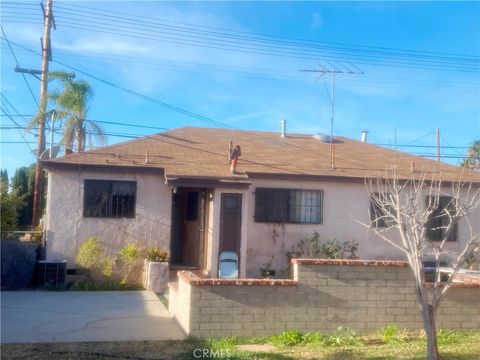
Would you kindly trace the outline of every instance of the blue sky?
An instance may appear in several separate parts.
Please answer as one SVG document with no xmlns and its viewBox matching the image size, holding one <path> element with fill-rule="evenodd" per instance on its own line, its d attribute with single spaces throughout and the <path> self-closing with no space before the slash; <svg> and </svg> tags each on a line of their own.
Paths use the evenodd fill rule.
<svg viewBox="0 0 480 360">
<path fill-rule="evenodd" d="M 446 162 L 457 163 L 472 141 L 480 138 L 480 2 L 172 2 L 54 1 L 54 11 L 57 27 L 52 33 L 53 61 L 50 70 L 69 70 L 69 66 L 166 103 L 236 128 L 279 131 L 281 118 L 287 119 L 287 131 L 310 133 L 329 132 L 330 103 L 326 88 L 330 88 L 331 77 L 297 71 L 301 69 L 321 69 L 362 70 L 363 75 L 339 74 L 337 78 L 334 134 L 359 139 L 361 130 L 369 130 L 369 142 L 393 145 L 396 131 L 397 144 L 435 146 L 435 128 L 439 128 Z M 77 72 L 77 78 L 88 80 L 96 93 L 87 118 L 97 120 L 163 128 L 186 126 L 213 126 L 206 122 L 166 108 Z M 2 2 L 2 25 L 9 40 L 37 52 L 42 34 L 41 11 L 37 1 L 26 5 L 22 3 Z M 29 115 L 35 113 L 36 105 L 20 74 L 13 72 L 15 62 L 6 42 L 2 40 L 1 55 L 1 90 L 8 113 L 15 113 L 5 103 L 5 97 L 21 115 Z M 1 112 L 1 166 L 13 175 L 15 168 L 35 161 L 22 135 L 29 141 L 36 141 L 32 134 L 5 128 L 14 124 Z M 21 67 L 40 68 L 40 56 L 12 44 Z M 102 123 L 107 132 L 144 136 L 157 131 L 151 129 Z M 406 151 L 422 154 L 435 154 L 434 147 L 401 147 Z M 38 100 L 39 81 L 29 75 L 28 81 Z M 110 136 L 109 144 L 128 139 Z M 22 126 L 29 119 L 14 117 Z"/>
</svg>

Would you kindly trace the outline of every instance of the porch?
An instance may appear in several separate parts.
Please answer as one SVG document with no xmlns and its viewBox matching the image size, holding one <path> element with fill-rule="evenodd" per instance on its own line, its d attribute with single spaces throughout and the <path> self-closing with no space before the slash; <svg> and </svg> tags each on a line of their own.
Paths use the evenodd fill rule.
<svg viewBox="0 0 480 360">
<path fill-rule="evenodd" d="M 246 277 L 246 249 L 247 233 L 246 228 L 247 222 L 243 218 L 247 212 L 248 204 L 247 189 L 251 183 L 244 181 L 231 181 L 187 179 L 169 179 L 166 183 L 172 187 L 171 208 L 170 254 L 170 281 L 175 281 L 177 271 L 190 271 L 201 277 L 217 277 L 219 254 L 226 251 L 235 252 L 238 256 L 239 277 Z"/>
</svg>

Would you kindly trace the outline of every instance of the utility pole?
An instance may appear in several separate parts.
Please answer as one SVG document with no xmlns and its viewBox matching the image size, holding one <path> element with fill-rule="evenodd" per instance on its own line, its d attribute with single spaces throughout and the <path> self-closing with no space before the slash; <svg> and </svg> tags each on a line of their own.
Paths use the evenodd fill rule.
<svg viewBox="0 0 480 360">
<path fill-rule="evenodd" d="M 33 199 L 32 218 L 32 225 L 35 226 L 39 223 L 42 197 L 43 183 L 43 173 L 41 164 L 40 155 L 45 151 L 45 123 L 47 120 L 47 94 L 49 67 L 49 63 L 52 59 L 51 40 L 50 34 L 52 26 L 56 30 L 55 20 L 53 14 L 53 0 L 47 0 L 47 4 L 45 8 L 42 2 L 40 5 L 43 13 L 44 23 L 44 34 L 41 40 L 42 59 L 41 70 L 35 70 L 22 68 L 17 65 L 14 70 L 17 72 L 30 74 L 41 81 L 40 92 L 40 102 L 37 115 L 38 119 L 37 142 L 35 175 Z M 76 74 L 61 72 L 67 77 L 74 78 Z M 55 115 L 53 115 L 52 120 L 53 121 Z M 53 124 L 52 129 L 53 132 Z"/>
<path fill-rule="evenodd" d="M 305 69 L 301 69 L 298 71 L 316 73 L 320 73 L 320 75 L 317 79 L 317 81 L 322 77 L 327 74 L 332 74 L 332 97 L 328 92 L 328 88 L 327 91 L 331 103 L 330 120 L 330 163 L 331 169 L 334 169 L 334 161 L 333 134 L 334 120 L 335 98 L 335 86 L 336 74 L 353 75 L 362 75 L 365 73 L 361 71 L 355 71 L 350 69 L 345 66 L 341 66 L 346 70 L 340 70 L 335 67 L 331 69 L 327 69 L 319 64 L 320 68 L 319 70 Z"/>
<path fill-rule="evenodd" d="M 32 221 L 32 225 L 35 226 L 39 223 L 41 207 L 43 183 L 43 173 L 41 161 L 39 157 L 45 149 L 45 123 L 47 99 L 47 91 L 49 64 L 51 57 L 51 43 L 50 34 L 53 21 L 53 0 L 47 0 L 46 10 L 42 6 L 44 21 L 44 35 L 42 41 L 42 58 L 41 77 L 40 98 L 39 119 L 37 135 L 37 158 L 35 170 L 35 177 L 33 198 Z"/>
<path fill-rule="evenodd" d="M 439 128 L 436 128 L 436 159 L 439 163 L 441 161 L 440 152 L 440 132 Z"/>
</svg>

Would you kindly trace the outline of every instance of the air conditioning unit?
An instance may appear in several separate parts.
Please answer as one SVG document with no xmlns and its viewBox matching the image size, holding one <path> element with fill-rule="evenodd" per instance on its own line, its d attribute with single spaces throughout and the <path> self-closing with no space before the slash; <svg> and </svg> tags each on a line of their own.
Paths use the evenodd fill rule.
<svg viewBox="0 0 480 360">
<path fill-rule="evenodd" d="M 37 262 L 37 286 L 46 286 L 56 288 L 64 288 L 65 284 L 67 265 L 67 261 L 65 260 L 61 261 L 43 260 Z"/>
</svg>

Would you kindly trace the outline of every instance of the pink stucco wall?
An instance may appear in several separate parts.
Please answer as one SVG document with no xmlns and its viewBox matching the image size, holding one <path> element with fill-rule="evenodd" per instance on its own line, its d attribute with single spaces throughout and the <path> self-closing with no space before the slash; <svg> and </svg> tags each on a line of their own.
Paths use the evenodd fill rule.
<svg viewBox="0 0 480 360">
<path fill-rule="evenodd" d="M 90 236 L 96 236 L 109 245 L 109 250 L 115 252 L 126 244 L 138 242 L 146 246 L 160 246 L 169 251 L 171 207 L 171 189 L 166 185 L 163 177 L 156 174 L 125 174 L 117 172 L 61 171 L 49 172 L 49 186 L 46 215 L 47 243 L 47 259 L 56 260 L 67 260 L 72 267 L 79 246 Z M 136 217 L 131 219 L 83 218 L 83 193 L 84 179 L 100 179 L 137 181 Z"/>
<path fill-rule="evenodd" d="M 299 240 L 312 235 L 314 231 L 318 231 L 322 243 L 326 242 L 334 237 L 340 241 L 354 240 L 359 242 L 358 257 L 366 259 L 403 259 L 402 255 L 389 244 L 373 235 L 371 231 L 361 226 L 356 220 L 368 222 L 369 212 L 369 197 L 363 182 L 299 181 L 252 179 L 252 185 L 247 189 L 225 189 L 218 188 L 213 191 L 206 227 L 207 233 L 207 260 L 205 266 L 206 273 L 214 277 L 218 272 L 218 253 L 220 221 L 220 201 L 222 193 L 236 192 L 242 194 L 241 258 L 240 277 L 259 277 L 261 265 L 272 259 L 272 266 L 278 273 L 287 266 L 285 252 L 291 249 Z M 165 178 L 160 174 L 131 174 L 115 172 L 61 171 L 56 170 L 49 173 L 49 191 L 47 208 L 46 227 L 48 231 L 47 254 L 48 259 L 67 259 L 70 263 L 74 259 L 79 246 L 88 236 L 97 236 L 110 244 L 114 251 L 128 243 L 137 241 L 148 246 L 161 246 L 169 250 L 171 209 L 171 188 L 165 184 Z M 255 187 L 270 187 L 304 189 L 320 189 L 324 190 L 323 217 L 323 224 L 289 224 L 281 225 L 255 222 Z M 137 196 L 136 219 L 105 219 L 83 218 L 83 179 L 137 180 Z M 455 251 L 461 248 L 469 232 L 464 220 L 459 225 L 459 242 L 449 244 L 450 250 Z M 470 216 L 474 232 L 480 233 L 480 210 Z M 274 236 L 274 230 L 278 235 Z"/>
</svg>

